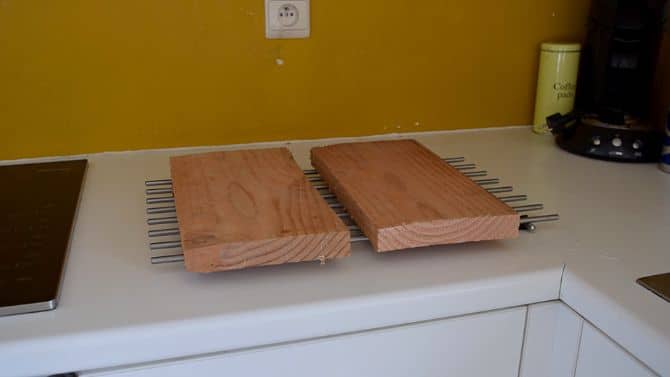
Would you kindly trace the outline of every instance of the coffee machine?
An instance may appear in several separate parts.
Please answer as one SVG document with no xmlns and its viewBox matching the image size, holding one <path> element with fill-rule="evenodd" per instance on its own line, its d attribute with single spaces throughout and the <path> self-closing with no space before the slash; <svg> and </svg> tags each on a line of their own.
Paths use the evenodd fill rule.
<svg viewBox="0 0 670 377">
<path fill-rule="evenodd" d="M 639 162 L 658 161 L 663 134 L 650 123 L 650 99 L 657 60 L 667 14 L 667 0 L 593 0 L 588 21 L 587 37 L 582 52 L 574 112 L 567 114 L 555 114 L 547 118 L 547 123 L 560 147 L 570 152 L 594 158 L 616 161 Z"/>
</svg>

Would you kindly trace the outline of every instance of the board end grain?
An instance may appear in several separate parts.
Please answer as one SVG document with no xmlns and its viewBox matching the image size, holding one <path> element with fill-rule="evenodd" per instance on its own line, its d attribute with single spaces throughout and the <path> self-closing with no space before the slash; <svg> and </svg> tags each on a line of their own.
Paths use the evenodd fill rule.
<svg viewBox="0 0 670 377">
<path fill-rule="evenodd" d="M 184 252 L 185 258 L 185 266 L 188 271 L 206 273 L 211 272 L 233 270 L 289 263 L 316 261 L 324 262 L 328 260 L 342 258 L 350 255 L 350 238 L 348 230 L 324 234 L 301 235 L 269 240 L 231 243 L 223 246 L 211 246 L 199 248 L 191 248 Z"/>
<path fill-rule="evenodd" d="M 519 217 L 516 213 L 508 215 L 482 216 L 475 218 L 454 219 L 446 220 L 438 220 L 427 222 L 418 222 L 379 229 L 375 249 L 379 252 L 383 252 L 418 247 L 493 240 L 511 239 L 518 237 Z"/>
</svg>

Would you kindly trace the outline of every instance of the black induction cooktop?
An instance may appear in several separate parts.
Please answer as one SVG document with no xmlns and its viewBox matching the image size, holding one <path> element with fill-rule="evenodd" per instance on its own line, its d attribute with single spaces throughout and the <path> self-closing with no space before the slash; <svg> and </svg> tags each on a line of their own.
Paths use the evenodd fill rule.
<svg viewBox="0 0 670 377">
<path fill-rule="evenodd" d="M 86 160 L 66 161 L 18 165 L 0 166 L 0 316 L 55 309 L 57 303 L 72 229 L 87 164 Z"/>
</svg>

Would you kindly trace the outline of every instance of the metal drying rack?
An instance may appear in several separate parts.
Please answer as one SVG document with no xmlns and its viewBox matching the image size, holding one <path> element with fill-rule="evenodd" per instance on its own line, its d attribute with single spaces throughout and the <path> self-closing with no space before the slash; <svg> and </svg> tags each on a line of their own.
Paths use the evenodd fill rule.
<svg viewBox="0 0 670 377">
<path fill-rule="evenodd" d="M 152 264 L 183 262 L 184 258 L 181 252 L 181 244 L 175 206 L 171 179 L 145 180 L 146 209 L 147 217 L 149 244 L 151 253 L 150 259 Z M 494 186 L 500 184 L 500 180 L 496 178 L 481 178 L 487 176 L 487 172 L 483 170 L 478 170 L 474 163 L 465 163 L 465 157 L 451 157 L 442 159 L 494 195 L 504 203 L 516 203 L 526 201 L 528 195 L 497 195 L 513 192 L 513 186 Z M 349 215 L 343 205 L 337 201 L 336 196 L 330 192 L 327 185 L 321 178 L 316 170 L 305 170 L 304 173 L 314 188 L 319 191 L 322 197 L 349 228 L 352 243 L 369 240 Z M 544 209 L 543 204 L 539 203 L 530 204 L 510 205 L 520 216 L 520 230 L 535 232 L 537 223 L 559 220 L 559 214 L 539 215 L 532 216 L 525 213 Z"/>
</svg>

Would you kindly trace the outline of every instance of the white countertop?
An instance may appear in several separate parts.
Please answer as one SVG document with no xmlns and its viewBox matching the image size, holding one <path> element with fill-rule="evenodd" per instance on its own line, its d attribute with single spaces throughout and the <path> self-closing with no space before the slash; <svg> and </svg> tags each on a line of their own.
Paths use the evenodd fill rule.
<svg viewBox="0 0 670 377">
<path fill-rule="evenodd" d="M 376 139 L 413 137 L 442 156 L 462 156 L 515 188 L 515 193 L 529 194 L 529 203 L 544 202 L 547 213 L 560 212 L 561 222 L 539 224 L 537 233 L 522 232 L 518 239 L 419 249 L 376 255 L 365 241 L 354 244 L 351 257 L 324 265 L 306 263 L 203 275 L 187 273 L 180 264 L 150 265 L 145 221 L 144 180 L 169 177 L 168 155 L 198 151 L 232 149 L 240 146 L 87 155 L 90 162 L 59 305 L 55 311 L 0 318 L 0 375 L 27 375 L 90 369 L 236 349 L 342 333 L 520 305 L 560 298 L 657 372 L 670 376 L 670 360 L 664 357 L 670 350 L 670 305 L 635 283 L 636 277 L 670 271 L 670 247 L 666 244 L 670 219 L 670 176 L 661 172 L 653 165 L 628 165 L 591 160 L 567 154 L 553 145 L 551 138 L 533 135 L 527 127 L 471 131 L 383 136 Z M 332 141 L 254 144 L 258 147 L 288 145 L 301 165 L 308 167 L 308 148 Z"/>
</svg>

